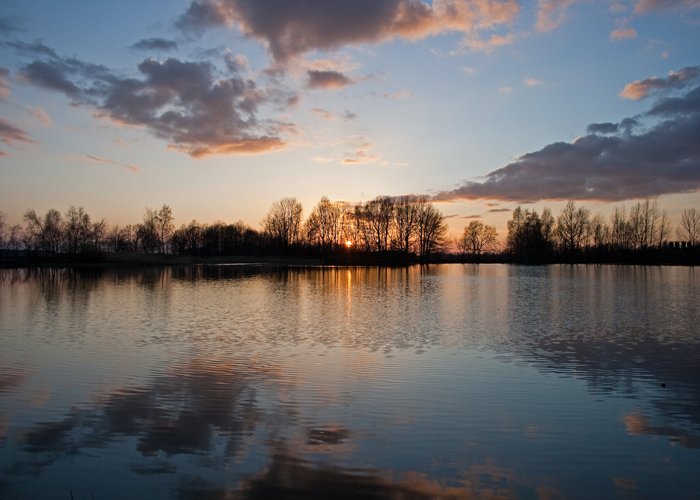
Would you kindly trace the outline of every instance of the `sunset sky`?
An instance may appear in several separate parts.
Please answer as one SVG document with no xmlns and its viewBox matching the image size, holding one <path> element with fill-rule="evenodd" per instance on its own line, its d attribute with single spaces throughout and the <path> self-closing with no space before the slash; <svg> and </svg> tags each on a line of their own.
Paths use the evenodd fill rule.
<svg viewBox="0 0 700 500">
<path fill-rule="evenodd" d="M 15 225 L 26 208 L 66 210 L 70 204 L 83 205 L 93 218 L 106 218 L 112 225 L 140 222 L 145 206 L 171 205 L 177 226 L 195 219 L 201 222 L 242 220 L 256 228 L 273 201 L 293 195 L 303 203 L 306 215 L 324 194 L 332 200 L 366 201 L 378 195 L 421 194 L 438 201 L 455 234 L 475 215 L 505 231 L 505 222 L 518 204 L 537 209 L 550 205 L 555 215 L 567 199 L 579 200 L 595 212 L 606 212 L 625 201 L 656 197 L 675 223 L 682 208 L 700 207 L 700 4 L 697 0 L 586 1 L 404 0 L 161 0 L 106 2 L 27 0 L 0 0 L 0 208 Z"/>
</svg>

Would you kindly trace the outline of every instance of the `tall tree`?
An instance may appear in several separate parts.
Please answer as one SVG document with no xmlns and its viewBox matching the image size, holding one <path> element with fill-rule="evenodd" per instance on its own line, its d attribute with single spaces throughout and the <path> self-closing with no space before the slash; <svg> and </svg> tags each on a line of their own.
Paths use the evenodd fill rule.
<svg viewBox="0 0 700 500">
<path fill-rule="evenodd" d="M 296 198 L 288 197 L 274 202 L 265 217 L 261 222 L 264 231 L 271 240 L 282 249 L 287 249 L 299 241 L 302 221 L 303 208 L 300 202 Z"/>
<path fill-rule="evenodd" d="M 424 259 L 428 259 L 430 254 L 444 245 L 448 229 L 447 225 L 444 221 L 442 212 L 424 198 L 422 198 L 416 203 L 417 213 L 416 231 L 418 250 L 419 256 Z"/>
<path fill-rule="evenodd" d="M 164 204 L 155 214 L 154 221 L 154 227 L 159 239 L 160 253 L 166 253 L 166 244 L 174 229 L 172 210 L 168 205 Z"/>
<path fill-rule="evenodd" d="M 403 196 L 395 199 L 395 215 L 393 221 L 394 244 L 397 249 L 405 253 L 410 253 L 411 247 L 415 237 L 418 215 L 417 207 L 413 199 L 407 196 Z"/>
<path fill-rule="evenodd" d="M 470 254 L 474 256 L 478 262 L 483 251 L 492 248 L 497 242 L 497 231 L 495 226 L 491 225 L 485 225 L 481 220 L 474 220 L 464 227 L 462 235 L 458 238 L 457 243 L 458 247 L 463 254 Z"/>
<path fill-rule="evenodd" d="M 693 248 L 697 247 L 700 242 L 700 211 L 694 208 L 690 208 L 683 211 L 681 215 L 681 220 L 677 230 L 677 237 L 681 240 L 686 242 Z"/>
<path fill-rule="evenodd" d="M 582 207 L 577 209 L 573 201 L 569 201 L 557 218 L 556 232 L 563 252 L 566 253 L 573 259 L 575 254 L 580 250 L 583 245 L 586 236 L 590 213 L 588 209 Z"/>
</svg>

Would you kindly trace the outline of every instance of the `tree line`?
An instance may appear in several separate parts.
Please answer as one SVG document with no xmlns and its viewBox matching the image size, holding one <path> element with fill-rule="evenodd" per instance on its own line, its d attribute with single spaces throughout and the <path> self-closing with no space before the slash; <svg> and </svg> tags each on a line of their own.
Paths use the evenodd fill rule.
<svg viewBox="0 0 700 500">
<path fill-rule="evenodd" d="M 74 256 L 104 252 L 141 252 L 192 256 L 279 255 L 301 256 L 305 254 L 327 256 L 344 252 L 391 253 L 427 259 L 436 251 L 442 251 L 449 243 L 443 213 L 424 198 L 383 196 L 355 206 L 345 202 L 332 202 L 324 195 L 305 220 L 302 205 L 296 198 L 284 198 L 273 203 L 257 230 L 240 221 L 230 225 L 220 220 L 210 224 L 193 221 L 176 228 L 171 207 L 165 204 L 159 209 L 146 208 L 141 223 L 110 227 L 105 219 L 93 220 L 83 207 L 70 206 L 64 214 L 51 208 L 43 216 L 28 208 L 23 215 L 25 226 L 7 224 L 7 215 L 0 211 L 0 249 L 33 254 Z"/>
<path fill-rule="evenodd" d="M 551 210 L 545 207 L 541 214 L 517 206 L 507 226 L 506 254 L 515 262 L 616 262 L 647 263 L 668 260 L 676 250 L 687 249 L 692 262 L 700 241 L 700 213 L 696 208 L 685 209 L 682 213 L 680 222 L 674 231 L 665 210 L 660 209 L 656 201 L 648 200 L 634 204 L 628 212 L 625 207 L 615 207 L 608 220 L 603 213 L 592 215 L 589 209 L 576 206 L 575 202 L 569 201 L 556 217 L 552 215 Z"/>
<path fill-rule="evenodd" d="M 381 196 L 363 203 L 332 202 L 324 195 L 305 219 L 302 204 L 295 198 L 284 198 L 274 202 L 256 230 L 241 221 L 231 224 L 219 221 L 208 224 L 195 221 L 175 227 L 172 209 L 165 204 L 158 209 L 146 208 L 141 222 L 111 228 L 105 219 L 93 220 L 83 207 L 71 205 L 64 214 L 53 208 L 41 215 L 29 208 L 23 215 L 25 226 L 7 224 L 7 215 L 0 211 L 0 249 L 34 255 L 75 257 L 106 252 L 139 252 L 201 257 L 249 255 L 273 255 L 330 258 L 352 254 L 383 255 L 399 260 L 416 259 L 426 261 L 438 254 L 450 260 L 478 262 L 487 254 L 489 262 L 632 262 L 647 263 L 668 259 L 669 252 L 684 248 L 690 250 L 691 262 L 700 243 L 700 212 L 694 208 L 684 210 L 677 228 L 672 226 L 665 210 L 660 209 L 656 201 L 637 202 L 629 211 L 624 207 L 615 207 L 609 217 L 570 202 L 555 216 L 547 207 L 540 213 L 517 206 L 508 222 L 505 246 L 499 243 L 496 227 L 479 220 L 472 220 L 458 237 L 450 238 L 443 213 L 425 198 L 407 196 L 397 197 Z"/>
</svg>

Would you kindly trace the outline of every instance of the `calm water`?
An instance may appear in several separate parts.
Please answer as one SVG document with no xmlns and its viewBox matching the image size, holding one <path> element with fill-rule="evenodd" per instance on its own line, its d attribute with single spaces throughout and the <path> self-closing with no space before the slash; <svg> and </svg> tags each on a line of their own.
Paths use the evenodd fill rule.
<svg viewBox="0 0 700 500">
<path fill-rule="evenodd" d="M 700 274 L 693 268 L 666 268 L 559 266 L 442 265 L 401 269 L 359 268 L 304 268 L 279 271 L 228 266 L 130 271 L 79 272 L 70 270 L 0 271 L 0 499 L 69 499 L 71 490 L 75 500 L 203 498 L 526 498 L 700 498 Z"/>
</svg>

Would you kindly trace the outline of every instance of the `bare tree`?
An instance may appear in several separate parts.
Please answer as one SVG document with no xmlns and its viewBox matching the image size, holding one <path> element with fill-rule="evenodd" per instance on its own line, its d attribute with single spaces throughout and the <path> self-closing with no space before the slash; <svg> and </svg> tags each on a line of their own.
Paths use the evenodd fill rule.
<svg viewBox="0 0 700 500">
<path fill-rule="evenodd" d="M 21 225 L 14 225 L 9 228 L 8 246 L 15 251 L 19 250 L 20 246 L 22 243 L 24 235 Z"/>
<path fill-rule="evenodd" d="M 395 215 L 393 221 L 394 243 L 397 249 L 405 253 L 409 253 L 415 236 L 418 216 L 417 208 L 413 198 L 406 196 L 395 199 Z"/>
<path fill-rule="evenodd" d="M 672 226 L 668 218 L 667 212 L 665 209 L 661 211 L 661 216 L 658 223 L 657 241 L 656 245 L 659 249 L 663 246 L 664 242 L 666 242 L 672 231 Z"/>
<path fill-rule="evenodd" d="M 287 197 L 273 203 L 269 211 L 261 223 L 264 231 L 268 236 L 274 242 L 282 248 L 288 248 L 299 241 L 302 221 L 303 209 L 301 203 L 296 198 Z"/>
<path fill-rule="evenodd" d="M 556 232 L 563 252 L 567 253 L 573 258 L 574 254 L 582 247 L 587 233 L 587 228 L 589 221 L 590 211 L 582 207 L 577 209 L 573 201 L 569 201 L 557 218 Z"/>
<path fill-rule="evenodd" d="M 143 223 L 136 226 L 137 241 L 140 241 L 145 252 L 152 253 L 158 249 L 160 242 L 159 234 L 157 229 L 158 225 L 158 212 L 155 210 L 147 207 L 143 217 Z"/>
<path fill-rule="evenodd" d="M 0 248 L 3 248 L 5 244 L 5 239 L 8 232 L 8 226 L 7 221 L 8 217 L 6 213 L 0 210 Z"/>
<path fill-rule="evenodd" d="M 681 220 L 676 232 L 678 238 L 683 241 L 687 242 L 693 248 L 697 247 L 700 242 L 700 211 L 694 208 L 684 210 L 681 216 Z"/>
<path fill-rule="evenodd" d="M 463 232 L 457 241 L 457 246 L 463 254 L 471 254 L 475 256 L 477 262 L 479 262 L 482 251 L 487 250 L 494 246 L 497 242 L 497 231 L 495 226 L 491 225 L 485 225 L 481 220 L 473 220 L 465 227 Z"/>
<path fill-rule="evenodd" d="M 342 238 L 344 233 L 343 229 L 344 217 L 347 211 L 347 204 L 343 203 L 333 203 L 324 195 L 311 212 L 306 223 L 306 232 L 310 242 L 319 246 L 323 249 L 329 249 L 337 246 Z"/>
<path fill-rule="evenodd" d="M 73 254 L 77 254 L 80 249 L 85 246 L 91 237 L 91 227 L 90 218 L 82 206 L 77 208 L 72 204 L 65 214 L 66 219 L 64 226 L 64 239 L 67 246 L 68 253 Z"/>
<path fill-rule="evenodd" d="M 417 228 L 416 233 L 417 237 L 418 253 L 421 258 L 428 259 L 431 253 L 439 248 L 445 243 L 445 239 L 447 232 L 447 225 L 444 221 L 442 212 L 424 198 L 416 202 L 417 214 Z"/>
<path fill-rule="evenodd" d="M 39 217 L 33 209 L 28 209 L 24 214 L 24 219 L 27 225 L 27 232 L 31 234 L 35 239 L 39 239 L 39 245 L 42 250 L 57 253 L 59 250 L 62 234 L 63 221 L 60 212 L 54 209 L 49 209 L 43 218 Z"/>
<path fill-rule="evenodd" d="M 92 250 L 98 252 L 102 250 L 104 241 L 108 231 L 108 222 L 104 218 L 99 221 L 94 222 L 91 227 L 91 231 L 90 233 L 92 244 Z"/>
<path fill-rule="evenodd" d="M 647 199 L 644 203 L 639 202 L 630 210 L 629 221 L 631 231 L 633 235 L 635 246 L 640 249 L 645 249 L 654 246 L 659 239 L 659 227 L 662 217 L 662 213 L 656 201 L 652 202 Z"/>
<path fill-rule="evenodd" d="M 154 227 L 158 235 L 160 246 L 160 253 L 166 253 L 166 243 L 174 230 L 172 210 L 168 205 L 164 204 L 155 214 L 154 221 Z"/>
<path fill-rule="evenodd" d="M 595 249 L 599 249 L 609 243 L 610 235 L 610 228 L 606 223 L 604 214 L 599 213 L 591 218 L 588 226 L 589 236 L 593 246 Z"/>
</svg>

